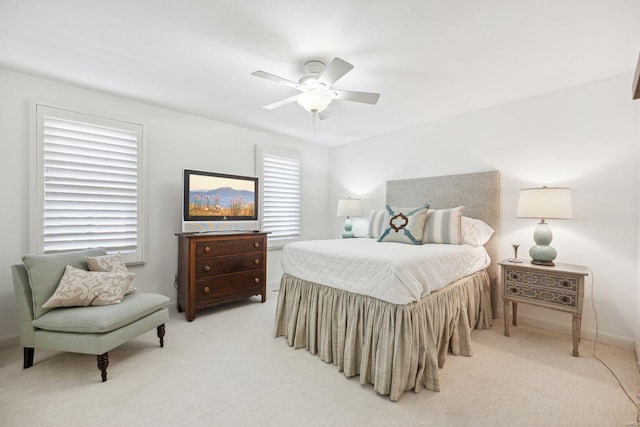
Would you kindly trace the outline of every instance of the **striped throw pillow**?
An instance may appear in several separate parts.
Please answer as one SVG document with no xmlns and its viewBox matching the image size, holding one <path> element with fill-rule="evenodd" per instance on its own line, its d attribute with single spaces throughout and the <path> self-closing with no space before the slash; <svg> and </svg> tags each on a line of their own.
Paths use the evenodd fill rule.
<svg viewBox="0 0 640 427">
<path fill-rule="evenodd" d="M 461 220 L 464 206 L 455 208 L 432 210 L 428 211 L 422 240 L 425 243 L 462 244 L 461 225 Z"/>
<path fill-rule="evenodd" d="M 368 237 L 373 238 L 379 238 L 382 233 L 384 229 L 384 222 L 386 210 L 382 209 L 377 210 L 372 210 L 371 212 L 368 229 Z"/>
</svg>

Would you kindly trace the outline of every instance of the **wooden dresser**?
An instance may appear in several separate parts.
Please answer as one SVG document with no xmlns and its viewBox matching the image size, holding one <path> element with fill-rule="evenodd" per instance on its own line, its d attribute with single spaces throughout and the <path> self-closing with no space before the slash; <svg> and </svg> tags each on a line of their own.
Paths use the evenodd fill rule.
<svg viewBox="0 0 640 427">
<path fill-rule="evenodd" d="M 267 233 L 253 232 L 213 232 L 209 233 L 177 233 L 179 240 L 178 285 L 178 312 L 185 311 L 187 321 L 192 321 L 196 316 L 196 310 L 236 300 L 245 299 L 255 295 L 261 295 L 262 302 L 266 302 L 266 237 Z"/>
</svg>

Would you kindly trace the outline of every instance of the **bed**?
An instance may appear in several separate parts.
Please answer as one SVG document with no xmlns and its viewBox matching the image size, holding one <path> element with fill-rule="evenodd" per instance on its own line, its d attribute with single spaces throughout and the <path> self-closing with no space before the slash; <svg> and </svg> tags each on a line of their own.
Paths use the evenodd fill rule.
<svg viewBox="0 0 640 427">
<path fill-rule="evenodd" d="M 285 337 L 289 345 L 295 348 L 304 348 L 324 361 L 335 365 L 348 377 L 359 375 L 361 384 L 371 383 L 375 391 L 396 402 L 405 391 L 440 390 L 438 370 L 443 367 L 447 354 L 471 356 L 471 329 L 489 329 L 498 298 L 497 283 L 497 246 L 500 209 L 499 171 L 388 181 L 386 188 L 386 203 L 393 206 L 418 206 L 428 203 L 433 210 L 465 206 L 464 216 L 483 220 L 497 232 L 483 247 L 490 259 L 478 272 L 466 275 L 436 290 L 407 287 L 407 291 L 390 297 L 386 295 L 386 275 L 354 273 L 352 265 L 342 269 L 337 262 L 343 249 L 330 246 L 341 241 L 301 244 L 297 256 L 286 250 L 283 254 L 284 273 L 281 281 L 276 312 L 275 335 Z M 363 262 L 368 262 L 361 272 L 373 271 L 379 260 L 365 258 L 373 239 L 352 239 L 341 244 L 363 254 Z M 306 245 L 320 246 L 320 255 L 305 252 Z M 305 257 L 323 267 L 315 270 L 302 261 Z M 392 276 L 405 273 L 396 265 L 391 264 Z M 335 274 L 329 279 L 328 269 L 343 271 L 343 275 Z M 380 248 L 395 244 L 377 243 Z M 417 277 L 428 273 L 410 273 Z M 445 278 L 449 267 L 443 268 Z"/>
</svg>

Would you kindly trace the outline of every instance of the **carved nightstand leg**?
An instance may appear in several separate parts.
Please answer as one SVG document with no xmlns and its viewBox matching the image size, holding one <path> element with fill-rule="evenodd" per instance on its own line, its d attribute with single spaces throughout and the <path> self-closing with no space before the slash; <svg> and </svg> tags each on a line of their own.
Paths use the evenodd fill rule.
<svg viewBox="0 0 640 427">
<path fill-rule="evenodd" d="M 518 303 L 516 302 L 512 302 L 512 324 L 515 326 L 517 326 L 517 315 Z"/>
<path fill-rule="evenodd" d="M 578 358 L 579 354 L 578 348 L 580 339 L 581 319 L 581 314 L 572 314 L 572 330 L 573 346 L 573 350 L 572 355 Z"/>
<path fill-rule="evenodd" d="M 582 341 L 581 340 L 581 314 L 577 317 L 579 318 L 578 323 L 578 342 Z"/>
<path fill-rule="evenodd" d="M 509 309 L 509 302 L 505 300 L 503 303 L 504 324 L 504 335 L 508 337 L 510 336 L 509 327 L 508 315 Z"/>
</svg>

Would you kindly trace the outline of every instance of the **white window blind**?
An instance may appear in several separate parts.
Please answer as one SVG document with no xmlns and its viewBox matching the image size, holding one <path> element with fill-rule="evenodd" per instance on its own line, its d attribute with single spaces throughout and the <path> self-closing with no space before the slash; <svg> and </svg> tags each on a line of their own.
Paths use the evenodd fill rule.
<svg viewBox="0 0 640 427">
<path fill-rule="evenodd" d="M 141 168 L 142 126 L 38 105 L 36 109 L 38 182 L 37 200 L 39 217 L 36 226 L 37 250 L 47 253 L 94 247 L 104 247 L 109 253 L 120 252 L 127 263 L 143 261 L 142 233 L 142 172 Z"/>
<path fill-rule="evenodd" d="M 268 239 L 270 247 L 279 247 L 300 237 L 301 195 L 301 157 L 299 153 L 294 151 L 273 148 L 259 147 L 259 155 L 261 172 L 262 201 L 263 205 L 262 212 L 262 231 L 269 232 Z"/>
</svg>

